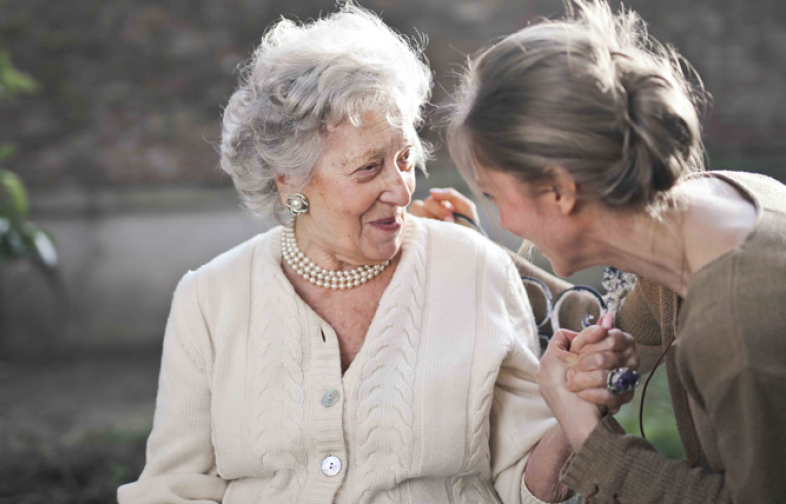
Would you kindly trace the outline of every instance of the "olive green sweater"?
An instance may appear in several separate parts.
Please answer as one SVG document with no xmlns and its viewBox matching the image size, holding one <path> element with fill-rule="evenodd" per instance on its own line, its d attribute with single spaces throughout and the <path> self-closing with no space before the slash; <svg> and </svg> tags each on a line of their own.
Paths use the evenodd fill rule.
<svg viewBox="0 0 786 504">
<path fill-rule="evenodd" d="M 786 503 L 786 349 L 786 186 L 760 175 L 714 171 L 703 175 L 721 178 L 736 187 L 756 204 L 758 215 L 754 230 L 744 242 L 694 274 L 683 305 L 673 292 L 640 278 L 617 317 L 617 326 L 634 336 L 643 361 L 650 365 L 676 334 L 675 344 L 666 353 L 665 362 L 678 428 L 689 462 L 670 460 L 656 451 L 646 440 L 626 434 L 611 416 L 604 419 L 588 438 L 584 446 L 563 467 L 562 481 L 594 503 Z M 552 290 L 559 293 L 559 285 L 551 284 Z"/>
</svg>

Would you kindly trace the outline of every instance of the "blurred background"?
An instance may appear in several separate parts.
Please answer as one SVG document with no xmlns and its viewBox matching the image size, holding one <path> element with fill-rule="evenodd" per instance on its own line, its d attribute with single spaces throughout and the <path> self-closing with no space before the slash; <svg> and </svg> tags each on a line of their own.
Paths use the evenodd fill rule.
<svg viewBox="0 0 786 504">
<path fill-rule="evenodd" d="M 0 503 L 112 503 L 117 485 L 137 478 L 144 460 L 144 442 L 151 426 L 162 337 L 173 289 L 182 274 L 272 225 L 252 219 L 242 210 L 228 177 L 219 170 L 216 150 L 222 106 L 234 90 L 237 64 L 247 58 L 267 26 L 279 17 L 309 19 L 334 9 L 334 2 L 309 0 L 76 0 L 70 3 L 39 0 L 0 0 L 0 285 Z M 633 1 L 625 2 L 648 21 L 652 35 L 677 47 L 698 70 L 714 100 L 704 121 L 711 168 L 759 172 L 786 181 L 786 4 L 769 0 Z M 362 3 L 404 34 L 429 36 L 427 54 L 435 74 L 434 104 L 444 103 L 464 59 L 486 42 L 521 28 L 539 16 L 556 17 L 564 11 L 559 0 L 367 0 Z M 648 393 L 645 425 L 659 449 L 676 458 L 683 456 L 669 420 L 670 401 L 660 376 Z M 452 167 L 445 148 L 439 148 L 428 179 L 420 176 L 416 197 L 423 197 L 429 187 L 463 186 Z M 518 242 L 494 230 L 492 215 L 482 217 L 490 234 L 514 248 Z M 638 410 L 633 405 L 621 413 L 627 428 L 637 431 Z M 594 269 L 572 280 L 598 286 L 601 274 Z M 440 145 L 439 131 L 425 128 L 422 135 Z"/>
</svg>

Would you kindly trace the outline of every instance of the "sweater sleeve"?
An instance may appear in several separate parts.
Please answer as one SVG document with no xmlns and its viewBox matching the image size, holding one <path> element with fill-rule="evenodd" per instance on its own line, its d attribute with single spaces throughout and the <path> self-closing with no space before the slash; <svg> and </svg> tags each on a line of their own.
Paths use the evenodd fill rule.
<svg viewBox="0 0 786 504">
<path fill-rule="evenodd" d="M 500 367 L 494 390 L 490 415 L 490 444 L 492 476 L 497 493 L 505 504 L 544 503 L 528 490 L 524 480 L 524 473 L 529 455 L 548 429 L 557 423 L 541 396 L 535 378 L 539 363 L 535 353 L 538 347 L 532 312 L 527 302 L 526 294 L 516 274 L 512 270 L 506 295 L 506 303 L 512 332 L 511 347 Z M 579 502 L 569 498 L 570 503 Z"/>
<path fill-rule="evenodd" d="M 637 436 L 627 434 L 612 417 L 605 417 L 589 436 L 581 450 L 574 454 L 563 467 L 561 481 L 583 496 L 592 496 L 591 503 L 605 503 L 642 504 L 667 502 L 676 504 L 695 503 L 730 503 L 731 499 L 722 474 L 713 473 L 702 467 L 691 468 L 686 461 L 672 460 L 657 452 L 648 441 Z M 643 362 L 652 361 L 660 354 L 663 324 L 672 327 L 674 312 L 663 300 L 671 299 L 671 294 L 660 287 L 643 279 L 639 279 L 634 289 L 627 298 L 617 318 L 617 326 L 634 336 Z M 643 367 L 652 367 L 650 362 Z"/>
<path fill-rule="evenodd" d="M 625 434 L 621 426 L 611 417 L 605 417 L 590 435 L 581 449 L 570 458 L 563 468 L 561 480 L 575 491 L 587 497 L 592 496 L 592 503 L 652 504 L 723 503 L 731 502 L 722 474 L 712 473 L 701 467 L 692 468 L 684 461 L 672 460 L 657 452 L 649 442 L 639 437 Z"/>
<path fill-rule="evenodd" d="M 165 333 L 153 428 L 147 444 L 146 465 L 138 481 L 119 487 L 117 496 L 119 504 L 149 504 L 220 503 L 228 483 L 217 475 L 213 445 L 211 439 L 211 396 L 205 362 L 197 342 L 208 345 L 208 332 L 199 305 L 195 273 L 189 273 L 181 281 L 176 290 Z"/>
</svg>

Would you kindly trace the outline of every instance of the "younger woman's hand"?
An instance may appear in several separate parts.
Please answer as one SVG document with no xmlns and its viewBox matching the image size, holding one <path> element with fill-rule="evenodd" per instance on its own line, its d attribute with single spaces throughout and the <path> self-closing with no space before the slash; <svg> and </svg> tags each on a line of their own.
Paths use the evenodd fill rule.
<svg viewBox="0 0 786 504">
<path fill-rule="evenodd" d="M 414 215 L 421 217 L 428 218 L 450 222 L 457 222 L 470 227 L 470 225 L 462 220 L 457 221 L 452 213 L 457 212 L 471 218 L 475 223 L 479 223 L 479 218 L 475 203 L 467 197 L 457 191 L 453 188 L 432 188 L 430 191 L 430 196 L 423 200 L 413 200 L 408 211 Z"/>
<path fill-rule="evenodd" d="M 573 340 L 570 351 L 578 355 L 578 361 L 567 370 L 567 389 L 576 393 L 583 399 L 606 408 L 609 413 L 614 414 L 625 404 L 633 399 L 635 391 L 614 395 L 607 389 L 607 379 L 610 371 L 623 367 L 633 370 L 638 369 L 639 357 L 636 351 L 633 337 L 613 327 L 613 316 L 607 313 L 601 320 L 599 325 L 589 327 Z"/>
</svg>

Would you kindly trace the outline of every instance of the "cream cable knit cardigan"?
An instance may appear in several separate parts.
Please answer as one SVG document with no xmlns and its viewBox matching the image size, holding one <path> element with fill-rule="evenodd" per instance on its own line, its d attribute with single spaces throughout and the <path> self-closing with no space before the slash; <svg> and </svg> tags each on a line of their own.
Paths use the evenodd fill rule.
<svg viewBox="0 0 786 504">
<path fill-rule="evenodd" d="M 501 248 L 460 226 L 408 216 L 401 261 L 381 300 L 360 352 L 342 377 L 337 335 L 294 291 L 281 267 L 281 226 L 253 238 L 184 277 L 177 288 L 166 330 L 154 424 L 147 446 L 147 465 L 138 481 L 118 489 L 119 504 L 235 503 L 504 503 L 541 502 L 528 492 L 522 477 L 529 452 L 555 420 L 539 394 L 534 375 L 538 367 L 538 348 L 532 314 L 514 264 Z M 332 455 L 342 464 L 334 477 L 323 472 L 323 461 Z M 323 396 L 333 389 L 341 398 L 332 406 L 323 405 Z"/>
</svg>

